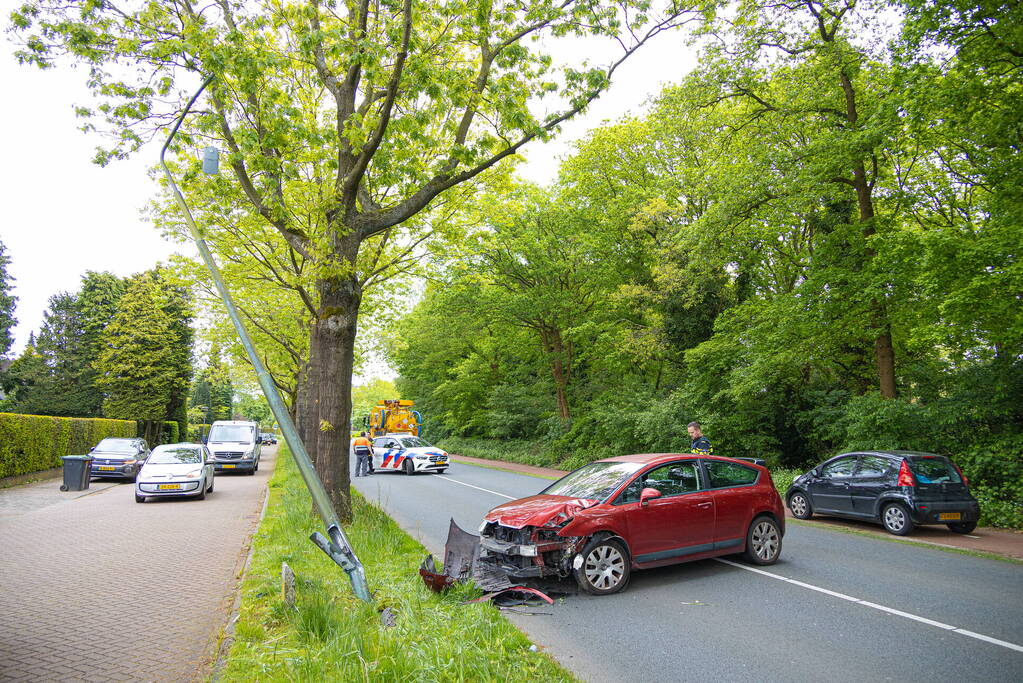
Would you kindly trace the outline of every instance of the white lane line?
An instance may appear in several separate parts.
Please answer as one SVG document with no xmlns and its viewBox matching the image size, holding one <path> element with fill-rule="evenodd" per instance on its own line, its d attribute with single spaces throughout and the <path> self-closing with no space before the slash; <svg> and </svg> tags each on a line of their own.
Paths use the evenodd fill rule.
<svg viewBox="0 0 1023 683">
<path fill-rule="evenodd" d="M 515 500 L 516 498 L 484 488 L 456 480 L 449 477 L 441 477 L 440 480 L 462 485 L 486 492 L 511 500 Z"/>
<path fill-rule="evenodd" d="M 973 535 L 965 534 L 963 535 L 969 538 L 978 539 L 983 538 L 981 537 Z"/>
<path fill-rule="evenodd" d="M 893 615 L 902 617 L 941 629 L 977 639 L 1012 650 L 1023 653 L 1023 646 L 977 633 L 951 625 L 929 619 L 892 608 L 826 589 L 760 569 L 754 568 L 721 558 L 715 558 L 716 561 L 741 569 L 798 586 L 855 603 Z"/>
</svg>

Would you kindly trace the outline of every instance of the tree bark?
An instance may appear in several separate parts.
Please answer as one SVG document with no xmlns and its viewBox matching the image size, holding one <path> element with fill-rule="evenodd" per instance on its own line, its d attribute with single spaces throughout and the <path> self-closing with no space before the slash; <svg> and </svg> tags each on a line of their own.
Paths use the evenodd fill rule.
<svg viewBox="0 0 1023 683">
<path fill-rule="evenodd" d="M 348 270 L 349 275 L 318 281 L 320 304 L 312 344 L 315 348 L 318 404 L 318 423 L 316 427 L 316 469 L 341 522 L 347 525 L 352 519 L 350 492 L 349 452 L 352 403 L 351 396 L 355 341 L 359 308 L 361 301 L 361 285 L 356 277 L 354 266 L 359 247 L 359 239 L 351 235 L 340 237 L 334 249 Z"/>
<path fill-rule="evenodd" d="M 555 388 L 558 413 L 561 419 L 567 421 L 570 417 L 570 411 L 567 396 L 567 388 L 570 380 L 571 366 L 571 359 L 566 359 L 565 348 L 559 329 L 541 328 L 540 333 L 543 345 L 551 360 L 551 367 Z"/>
</svg>

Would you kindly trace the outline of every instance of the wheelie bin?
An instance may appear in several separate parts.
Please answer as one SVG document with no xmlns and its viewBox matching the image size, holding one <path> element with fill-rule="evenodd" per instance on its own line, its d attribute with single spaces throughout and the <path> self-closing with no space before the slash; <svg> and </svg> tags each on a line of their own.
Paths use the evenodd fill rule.
<svg viewBox="0 0 1023 683">
<path fill-rule="evenodd" d="M 91 465 L 93 458 L 87 455 L 71 455 L 67 456 L 62 456 L 63 466 L 63 483 L 60 487 L 60 491 L 81 491 L 89 488 L 91 476 Z"/>
</svg>

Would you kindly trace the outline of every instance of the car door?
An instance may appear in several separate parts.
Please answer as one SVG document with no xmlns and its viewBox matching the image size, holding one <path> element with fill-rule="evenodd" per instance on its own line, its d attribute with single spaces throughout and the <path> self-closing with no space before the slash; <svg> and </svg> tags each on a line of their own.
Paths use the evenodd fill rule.
<svg viewBox="0 0 1023 683">
<path fill-rule="evenodd" d="M 808 486 L 808 491 L 813 509 L 820 512 L 836 512 L 847 514 L 852 512 L 852 500 L 850 490 L 850 482 L 855 470 L 857 457 L 854 453 L 833 459 L 821 466 L 819 474 L 812 479 Z"/>
<path fill-rule="evenodd" d="M 849 481 L 852 510 L 854 514 L 870 517 L 874 517 L 877 501 L 881 494 L 893 484 L 892 479 L 895 473 L 895 462 L 882 456 L 862 454 L 859 458 L 858 467 Z"/>
<path fill-rule="evenodd" d="M 702 463 L 708 480 L 708 492 L 715 510 L 714 544 L 716 549 L 741 546 L 744 542 L 752 515 L 753 499 L 756 494 L 754 487 L 761 471 L 749 466 L 725 460 L 703 459 Z"/>
<path fill-rule="evenodd" d="M 627 530 L 630 549 L 636 562 L 643 563 L 680 559 L 686 556 L 711 550 L 714 524 L 714 508 L 701 480 L 701 474 L 697 462 L 693 459 L 669 463 L 652 469 L 636 478 L 619 496 L 615 503 L 620 506 Z M 653 488 L 662 493 L 660 497 L 648 500 L 645 505 L 640 502 L 640 493 L 645 488 Z"/>
<path fill-rule="evenodd" d="M 205 473 L 206 486 L 209 487 L 209 482 L 212 481 L 215 475 L 215 470 L 211 453 L 207 447 L 203 446 L 202 451 Z"/>
</svg>

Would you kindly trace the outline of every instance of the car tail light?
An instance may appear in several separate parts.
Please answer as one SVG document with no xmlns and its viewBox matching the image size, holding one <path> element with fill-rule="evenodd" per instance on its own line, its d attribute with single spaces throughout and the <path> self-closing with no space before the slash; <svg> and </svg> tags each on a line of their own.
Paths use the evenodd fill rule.
<svg viewBox="0 0 1023 683">
<path fill-rule="evenodd" d="M 915 480 L 912 473 L 909 468 L 907 461 L 903 460 L 899 472 L 897 484 L 899 486 L 915 486 Z"/>
<path fill-rule="evenodd" d="M 952 463 L 955 469 L 959 475 L 962 481 L 965 486 L 969 487 L 969 481 L 967 477 L 963 473 L 959 466 L 954 463 Z"/>
</svg>

